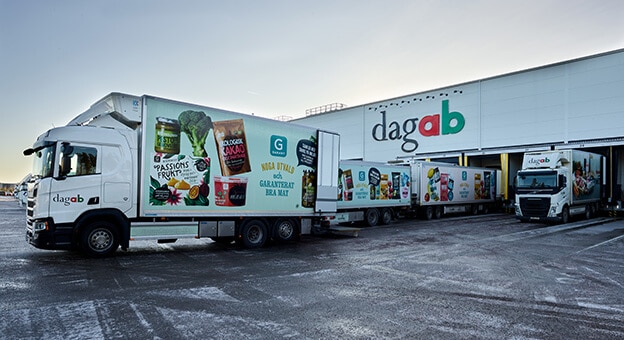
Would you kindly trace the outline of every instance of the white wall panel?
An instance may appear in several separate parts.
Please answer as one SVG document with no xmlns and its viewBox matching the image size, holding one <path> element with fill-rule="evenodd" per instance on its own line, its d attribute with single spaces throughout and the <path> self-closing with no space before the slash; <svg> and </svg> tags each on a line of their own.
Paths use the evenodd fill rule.
<svg viewBox="0 0 624 340">
<path fill-rule="evenodd" d="M 364 142 L 362 133 L 363 129 L 363 118 L 362 114 L 364 109 L 361 105 L 356 107 L 310 116 L 299 120 L 295 120 L 295 123 L 306 125 L 332 132 L 340 133 L 340 153 L 341 159 L 359 159 L 363 158 L 363 144 Z"/>
<path fill-rule="evenodd" d="M 327 130 L 338 132 L 341 136 L 341 151 L 343 160 L 361 158 L 370 161 L 387 161 L 398 157 L 425 156 L 430 153 L 472 152 L 496 148 L 520 148 L 540 144 L 559 144 L 624 136 L 624 49 L 614 52 L 500 76 L 382 101 L 300 119 L 298 123 L 320 127 Z M 442 105 L 443 101 L 448 101 L 449 112 L 459 112 L 464 119 L 464 127 L 455 133 L 426 136 L 418 128 L 428 130 L 432 125 L 421 125 L 426 119 L 442 122 Z M 418 142 L 416 149 L 411 140 Z M 385 125 L 382 119 L 385 115 Z"/>
<path fill-rule="evenodd" d="M 585 62 L 570 63 L 568 67 L 569 71 L 569 96 L 570 100 L 568 118 L 568 140 L 578 140 L 599 139 L 624 136 L 624 52 L 598 58 L 586 60 Z"/>
</svg>

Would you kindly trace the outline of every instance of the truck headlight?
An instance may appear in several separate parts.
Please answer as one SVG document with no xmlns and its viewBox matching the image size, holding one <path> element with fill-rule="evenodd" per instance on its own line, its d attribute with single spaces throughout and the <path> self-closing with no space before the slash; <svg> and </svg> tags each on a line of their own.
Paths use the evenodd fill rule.
<svg viewBox="0 0 624 340">
<path fill-rule="evenodd" d="M 46 230 L 48 229 L 48 223 L 45 221 L 41 221 L 39 222 L 35 222 L 33 228 L 34 232 L 36 232 Z"/>
</svg>

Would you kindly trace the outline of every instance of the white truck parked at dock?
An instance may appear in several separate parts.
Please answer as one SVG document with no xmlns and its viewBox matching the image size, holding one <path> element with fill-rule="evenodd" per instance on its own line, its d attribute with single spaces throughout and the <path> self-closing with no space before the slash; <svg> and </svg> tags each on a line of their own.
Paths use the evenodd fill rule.
<svg viewBox="0 0 624 340">
<path fill-rule="evenodd" d="M 599 204 L 604 196 L 603 189 L 606 183 L 605 168 L 605 157 L 598 154 L 577 150 L 554 150 L 556 151 L 525 153 L 522 168 L 518 171 L 515 184 L 516 198 L 516 204 L 515 209 L 516 217 L 522 221 L 542 221 L 567 223 L 571 216 L 584 214 L 586 218 L 590 218 L 599 208 Z"/>
<path fill-rule="evenodd" d="M 337 134 L 299 125 L 144 95 L 140 97 L 112 92 L 64 126 L 54 128 L 42 134 L 24 154 L 34 156 L 33 178 L 29 182 L 26 237 L 33 246 L 45 249 L 79 249 L 92 256 L 107 256 L 115 252 L 119 246 L 126 250 L 131 240 L 152 239 L 167 243 L 179 238 L 211 238 L 217 242 L 236 241 L 247 247 L 260 247 L 269 239 L 289 241 L 316 228 L 322 228 L 322 214 L 335 213 L 338 187 L 339 138 Z"/>
</svg>

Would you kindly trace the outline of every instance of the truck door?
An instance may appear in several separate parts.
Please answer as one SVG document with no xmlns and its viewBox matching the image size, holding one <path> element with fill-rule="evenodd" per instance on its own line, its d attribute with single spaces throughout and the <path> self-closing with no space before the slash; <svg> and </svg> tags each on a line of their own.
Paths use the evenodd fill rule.
<svg viewBox="0 0 624 340">
<path fill-rule="evenodd" d="M 338 181 L 339 167 L 339 157 L 340 149 L 339 140 L 340 138 L 338 134 L 320 131 L 318 133 L 318 140 L 317 193 L 315 205 L 315 212 L 335 212 L 337 208 Z"/>
<path fill-rule="evenodd" d="M 73 222 L 80 214 L 88 209 L 98 208 L 100 206 L 101 188 L 101 166 L 99 156 L 101 152 L 99 146 L 86 145 L 82 144 L 64 142 L 58 144 L 59 165 L 51 184 L 50 197 L 50 215 L 55 217 L 56 223 Z"/>
</svg>

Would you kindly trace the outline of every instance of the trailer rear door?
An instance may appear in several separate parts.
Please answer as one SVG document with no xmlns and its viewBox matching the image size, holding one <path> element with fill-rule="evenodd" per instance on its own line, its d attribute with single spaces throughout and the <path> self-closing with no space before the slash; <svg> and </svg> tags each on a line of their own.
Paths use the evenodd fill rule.
<svg viewBox="0 0 624 340">
<path fill-rule="evenodd" d="M 340 145 L 339 144 L 340 135 L 323 131 L 318 131 L 318 149 L 317 192 L 315 206 L 315 212 L 336 212 L 337 206 L 338 182 Z"/>
</svg>

